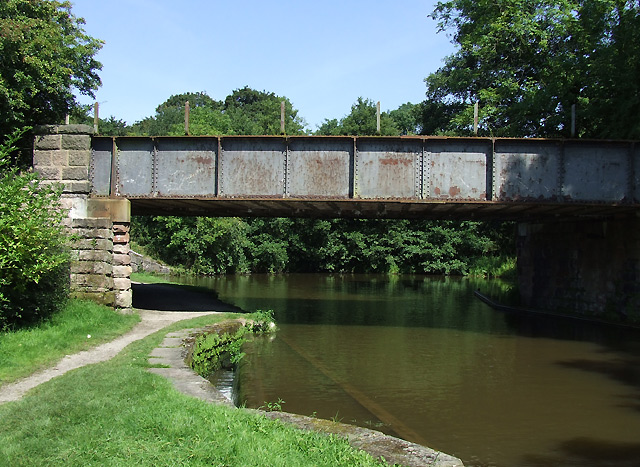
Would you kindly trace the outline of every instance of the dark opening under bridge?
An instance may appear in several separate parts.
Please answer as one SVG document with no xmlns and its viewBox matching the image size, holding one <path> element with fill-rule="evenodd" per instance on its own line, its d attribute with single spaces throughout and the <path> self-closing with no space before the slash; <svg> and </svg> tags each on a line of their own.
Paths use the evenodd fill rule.
<svg viewBox="0 0 640 467">
<path fill-rule="evenodd" d="M 76 293 L 124 308 L 131 307 L 129 231 L 130 213 L 174 215 L 464 219 L 517 220 L 518 280 L 524 306 L 599 315 L 608 312 L 640 318 L 640 143 L 632 141 L 602 141 L 488 138 L 397 137 L 228 136 L 222 137 L 91 137 L 91 127 L 77 125 L 39 127 L 34 146 L 34 166 L 45 179 L 64 185 L 63 203 L 69 210 L 68 226 L 81 238 L 76 242 L 71 277 Z"/>
<path fill-rule="evenodd" d="M 540 217 L 616 215 L 636 211 L 640 197 L 640 178 L 634 167 L 640 168 L 640 146 L 633 142 L 529 139 L 417 137 L 317 137 L 313 136 L 267 137 L 228 136 L 224 137 L 93 137 L 91 169 L 92 196 L 121 197 L 131 200 L 133 214 L 157 214 L 235 216 L 271 216 L 402 218 L 527 219 Z"/>
</svg>

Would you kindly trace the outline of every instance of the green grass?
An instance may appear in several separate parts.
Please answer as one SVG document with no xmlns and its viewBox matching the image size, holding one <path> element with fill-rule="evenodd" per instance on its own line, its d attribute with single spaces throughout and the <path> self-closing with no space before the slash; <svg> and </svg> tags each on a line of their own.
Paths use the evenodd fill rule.
<svg viewBox="0 0 640 467">
<path fill-rule="evenodd" d="M 89 301 L 69 300 L 63 310 L 38 325 L 12 332 L 0 332 L 0 384 L 4 384 L 28 375 L 37 370 L 55 363 L 67 354 L 81 351 L 113 339 L 131 329 L 141 319 L 136 315 L 124 315 L 116 312 L 112 309 Z"/>
<path fill-rule="evenodd" d="M 41 465 L 84 466 L 88 465 L 129 466 L 185 465 L 194 466 L 351 466 L 384 465 L 362 451 L 354 450 L 341 438 L 302 431 L 244 410 L 213 405 L 177 392 L 167 379 L 147 372 L 147 356 L 161 341 L 166 333 L 179 328 L 202 326 L 222 318 L 209 316 L 178 323 L 132 344 L 110 361 L 78 369 L 42 385 L 32 391 L 21 401 L 0 405 L 0 465 L 24 466 Z"/>
</svg>

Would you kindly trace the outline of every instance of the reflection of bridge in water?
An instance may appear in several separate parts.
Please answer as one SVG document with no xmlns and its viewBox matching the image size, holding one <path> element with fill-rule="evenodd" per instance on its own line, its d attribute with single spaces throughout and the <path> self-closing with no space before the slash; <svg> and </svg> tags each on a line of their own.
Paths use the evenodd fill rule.
<svg viewBox="0 0 640 467">
<path fill-rule="evenodd" d="M 640 147 L 631 142 L 486 138 L 402 137 L 256 137 L 234 136 L 230 137 L 94 137 L 91 168 L 92 196 L 129 198 L 134 214 L 174 214 L 178 215 L 344 217 L 390 218 L 526 219 L 575 216 L 605 216 L 635 213 L 640 197 L 640 177 L 634 168 L 640 165 Z"/>
<path fill-rule="evenodd" d="M 44 126 L 35 141 L 34 166 L 47 180 L 64 184 L 64 205 L 69 208 L 69 224 L 80 237 L 72 266 L 72 281 L 77 292 L 123 308 L 131 307 L 129 232 L 130 214 L 208 215 L 213 216 L 259 216 L 448 219 L 507 219 L 520 221 L 517 233 L 519 287 L 525 306 L 598 314 L 608 311 L 640 318 L 640 150 L 638 142 L 484 138 L 408 137 L 246 137 L 90 137 L 90 126 Z"/>
</svg>

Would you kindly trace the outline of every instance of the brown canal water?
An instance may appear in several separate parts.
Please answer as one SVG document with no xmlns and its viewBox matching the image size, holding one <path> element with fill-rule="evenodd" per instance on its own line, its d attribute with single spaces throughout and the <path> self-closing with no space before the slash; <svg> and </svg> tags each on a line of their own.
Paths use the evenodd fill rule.
<svg viewBox="0 0 640 467">
<path fill-rule="evenodd" d="M 279 328 L 277 335 L 247 343 L 245 356 L 235 377 L 236 402 L 251 407 L 281 404 L 282 410 L 369 427 L 458 456 L 469 466 L 640 466 L 640 336 L 639 332 L 565 319 L 497 312 L 473 297 L 473 289 L 496 290 L 497 283 L 450 278 L 358 275 L 231 276 L 198 280 L 218 291 L 221 298 L 249 311 L 274 309 Z"/>
</svg>

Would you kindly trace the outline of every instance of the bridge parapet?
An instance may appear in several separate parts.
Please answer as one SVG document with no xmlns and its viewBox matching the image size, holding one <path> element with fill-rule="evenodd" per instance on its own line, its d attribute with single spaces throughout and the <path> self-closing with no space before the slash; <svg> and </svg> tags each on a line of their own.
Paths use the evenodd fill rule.
<svg viewBox="0 0 640 467">
<path fill-rule="evenodd" d="M 221 215 L 216 209 L 223 205 L 236 215 L 263 215 L 260 205 L 279 215 L 306 215 L 331 217 L 323 203 L 335 202 L 333 218 L 345 215 L 371 217 L 435 217 L 447 213 L 463 217 L 490 217 L 495 215 L 516 218 L 536 212 L 532 207 L 540 207 L 539 212 L 553 215 L 575 211 L 586 205 L 635 209 L 640 199 L 640 178 L 635 170 L 640 164 L 640 146 L 634 142 L 616 141 L 427 137 L 332 137 L 300 136 L 282 137 L 226 136 L 222 137 L 94 137 L 91 162 L 92 197 L 128 197 L 140 211 L 168 208 L 203 215 L 209 208 L 214 215 Z"/>
</svg>

